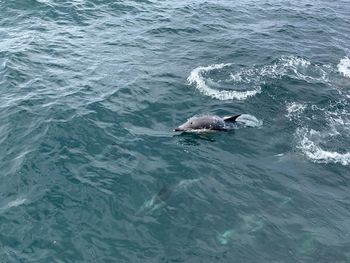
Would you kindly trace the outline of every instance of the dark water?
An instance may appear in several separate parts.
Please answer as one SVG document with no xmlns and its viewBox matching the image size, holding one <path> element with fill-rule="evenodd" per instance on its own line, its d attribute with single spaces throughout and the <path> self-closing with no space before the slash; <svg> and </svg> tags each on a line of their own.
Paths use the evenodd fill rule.
<svg viewBox="0 0 350 263">
<path fill-rule="evenodd" d="M 61 1 L 49 0 L 0 1 L 0 262 L 326 262 L 350 262 L 350 58 L 350 1 L 126 1 L 92 0 Z M 241 113 L 245 126 L 230 132 L 203 134 L 176 134 L 171 130 L 195 114 L 233 115 Z"/>
</svg>

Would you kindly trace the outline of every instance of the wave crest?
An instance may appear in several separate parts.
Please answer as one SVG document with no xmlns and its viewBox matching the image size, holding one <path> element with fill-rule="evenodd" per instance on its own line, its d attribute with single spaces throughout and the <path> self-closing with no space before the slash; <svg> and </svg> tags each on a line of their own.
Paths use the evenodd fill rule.
<svg viewBox="0 0 350 263">
<path fill-rule="evenodd" d="M 344 57 L 344 58 L 340 60 L 339 64 L 337 66 L 338 70 L 342 76 L 343 75 L 345 77 L 350 78 L 350 58 L 348 57 Z"/>
<path fill-rule="evenodd" d="M 304 81 L 310 83 L 320 83 L 327 84 L 329 81 L 329 76 L 333 69 L 328 65 L 320 65 L 312 63 L 306 59 L 294 56 L 283 56 L 271 65 L 258 66 L 254 65 L 250 68 L 246 68 L 233 73 L 233 63 L 224 63 L 198 67 L 192 70 L 187 80 L 189 84 L 194 84 L 197 89 L 203 94 L 212 98 L 222 100 L 244 100 L 250 97 L 254 96 L 262 91 L 261 86 L 271 79 L 279 79 L 283 77 L 287 77 Z M 220 78 L 215 82 L 212 77 L 217 78 L 217 74 Z M 229 89 L 225 89 L 223 85 L 229 86 Z"/>
<path fill-rule="evenodd" d="M 306 157 L 313 161 L 317 163 L 339 163 L 343 165 L 350 165 L 350 152 L 341 153 L 334 151 L 328 151 L 321 148 L 317 141 L 319 137 L 322 137 L 320 133 L 314 130 L 313 129 L 309 130 L 305 128 L 298 128 L 297 131 L 297 135 L 300 139 L 300 144 L 299 142 L 298 148 L 304 153 Z"/>
<path fill-rule="evenodd" d="M 215 99 L 224 100 L 231 100 L 235 99 L 240 100 L 244 100 L 261 92 L 260 86 L 255 89 L 246 91 L 228 90 L 222 90 L 216 89 L 211 87 L 207 84 L 203 74 L 210 71 L 223 69 L 224 68 L 233 64 L 215 64 L 204 67 L 198 67 L 193 70 L 192 71 L 187 79 L 189 84 L 196 84 L 196 88 L 203 94 Z"/>
</svg>

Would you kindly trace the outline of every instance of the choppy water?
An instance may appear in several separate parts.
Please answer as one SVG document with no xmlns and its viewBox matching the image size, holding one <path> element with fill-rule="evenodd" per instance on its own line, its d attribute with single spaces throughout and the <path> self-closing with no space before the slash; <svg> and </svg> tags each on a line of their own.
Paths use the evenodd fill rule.
<svg viewBox="0 0 350 263">
<path fill-rule="evenodd" d="M 0 215 L 0 262 L 328 262 L 350 262 L 350 57 L 350 1 L 345 1 L 204 1 L 135 1 L 79 0 L 73 1 L 37 0 L 19 1 L 0 1 Z M 191 116 L 201 114 L 232 115 L 243 113 L 249 125 L 230 132 L 203 134 L 174 134 L 173 129 Z"/>
</svg>

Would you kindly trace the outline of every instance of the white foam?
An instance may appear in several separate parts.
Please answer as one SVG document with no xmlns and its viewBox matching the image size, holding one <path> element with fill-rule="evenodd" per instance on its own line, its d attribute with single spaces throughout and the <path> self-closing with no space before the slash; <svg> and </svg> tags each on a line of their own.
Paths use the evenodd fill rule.
<svg viewBox="0 0 350 263">
<path fill-rule="evenodd" d="M 238 72 L 234 73 L 230 73 L 230 78 L 228 81 L 240 82 L 250 84 L 248 83 L 253 83 L 258 84 L 258 83 L 261 79 L 260 73 L 259 69 L 254 68 L 250 68 L 248 69 L 244 69 Z"/>
<path fill-rule="evenodd" d="M 292 118 L 296 118 L 300 117 L 300 114 L 306 109 L 306 105 L 304 104 L 299 103 L 295 102 L 290 102 L 292 103 L 287 103 L 286 107 L 287 113 L 285 116 L 290 120 L 292 120 Z"/>
<path fill-rule="evenodd" d="M 310 83 L 319 82 L 326 83 L 330 80 L 328 78 L 331 67 L 328 65 L 317 65 L 312 63 L 304 58 L 293 56 L 282 56 L 276 63 L 272 65 L 266 66 L 261 69 L 261 75 L 276 78 L 280 78 L 284 76 L 288 76 L 288 77 L 296 79 L 305 81 Z"/>
<path fill-rule="evenodd" d="M 317 163 L 339 163 L 343 165 L 350 165 L 350 152 L 343 153 L 339 153 L 334 151 L 327 151 L 321 148 L 315 140 L 322 137 L 319 132 L 312 129 L 308 131 L 306 128 L 297 129 L 297 136 L 300 138 L 300 142 L 298 146 L 307 158 Z"/>
<path fill-rule="evenodd" d="M 273 156 L 278 157 L 282 157 L 286 154 L 284 153 L 279 153 L 281 154 L 276 154 Z"/>
<path fill-rule="evenodd" d="M 299 66 L 306 67 L 311 65 L 311 62 L 303 58 L 298 57 L 294 56 L 284 56 L 286 57 L 282 57 L 281 60 L 283 65 L 291 67 Z"/>
<path fill-rule="evenodd" d="M 240 82 L 244 79 L 242 77 L 242 72 L 239 72 L 235 74 L 230 73 L 232 74 L 230 74 L 231 80 L 232 80 L 236 82 Z"/>
<path fill-rule="evenodd" d="M 230 69 L 227 70 L 230 77 L 226 79 L 219 80 L 215 83 L 210 77 L 206 77 L 205 74 L 215 70 L 219 70 L 232 65 L 231 63 L 225 64 L 216 64 L 198 67 L 192 70 L 187 80 L 189 84 L 195 84 L 196 88 L 203 94 L 210 97 L 221 100 L 244 100 L 261 92 L 261 85 L 265 83 L 266 78 L 281 78 L 285 76 L 295 79 L 302 80 L 311 83 L 329 83 L 329 75 L 333 68 L 329 65 L 320 65 L 312 63 L 307 59 L 295 56 L 283 56 L 272 65 L 260 66 L 254 66 L 250 68 L 243 69 L 238 72 L 230 72 Z M 236 84 L 231 86 L 241 85 L 245 87 L 249 86 L 249 90 L 231 90 L 219 89 L 220 83 L 224 83 L 228 84 L 233 81 Z M 348 57 L 339 64 L 344 75 L 350 76 L 350 61 Z"/>
<path fill-rule="evenodd" d="M 339 64 L 337 65 L 338 69 L 338 70 L 340 73 L 341 74 L 345 77 L 350 78 L 350 58 L 348 57 L 344 57 L 344 58 L 340 60 Z"/>
<path fill-rule="evenodd" d="M 207 85 L 206 81 L 202 73 L 213 71 L 211 70 L 217 70 L 232 65 L 230 64 L 216 64 L 203 67 L 198 67 L 192 70 L 187 80 L 188 80 L 189 84 L 195 84 L 197 89 L 203 94 L 210 97 L 221 100 L 233 100 L 235 99 L 240 100 L 244 100 L 261 92 L 261 87 L 256 87 L 255 89 L 246 91 L 226 90 L 221 90 L 215 89 Z"/>
<path fill-rule="evenodd" d="M 254 116 L 247 114 L 243 114 L 239 117 L 238 117 L 236 121 L 243 124 L 247 127 L 259 127 L 263 125 L 263 121 L 261 120 L 259 120 Z"/>
</svg>

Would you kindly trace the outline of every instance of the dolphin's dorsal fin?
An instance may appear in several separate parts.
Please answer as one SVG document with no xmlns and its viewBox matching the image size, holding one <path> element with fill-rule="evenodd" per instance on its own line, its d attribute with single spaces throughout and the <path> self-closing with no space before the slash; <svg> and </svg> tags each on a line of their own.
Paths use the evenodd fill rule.
<svg viewBox="0 0 350 263">
<path fill-rule="evenodd" d="M 231 116 L 225 117 L 222 119 L 226 122 L 235 122 L 237 118 L 241 116 L 241 114 L 238 115 L 234 116 Z"/>
</svg>

